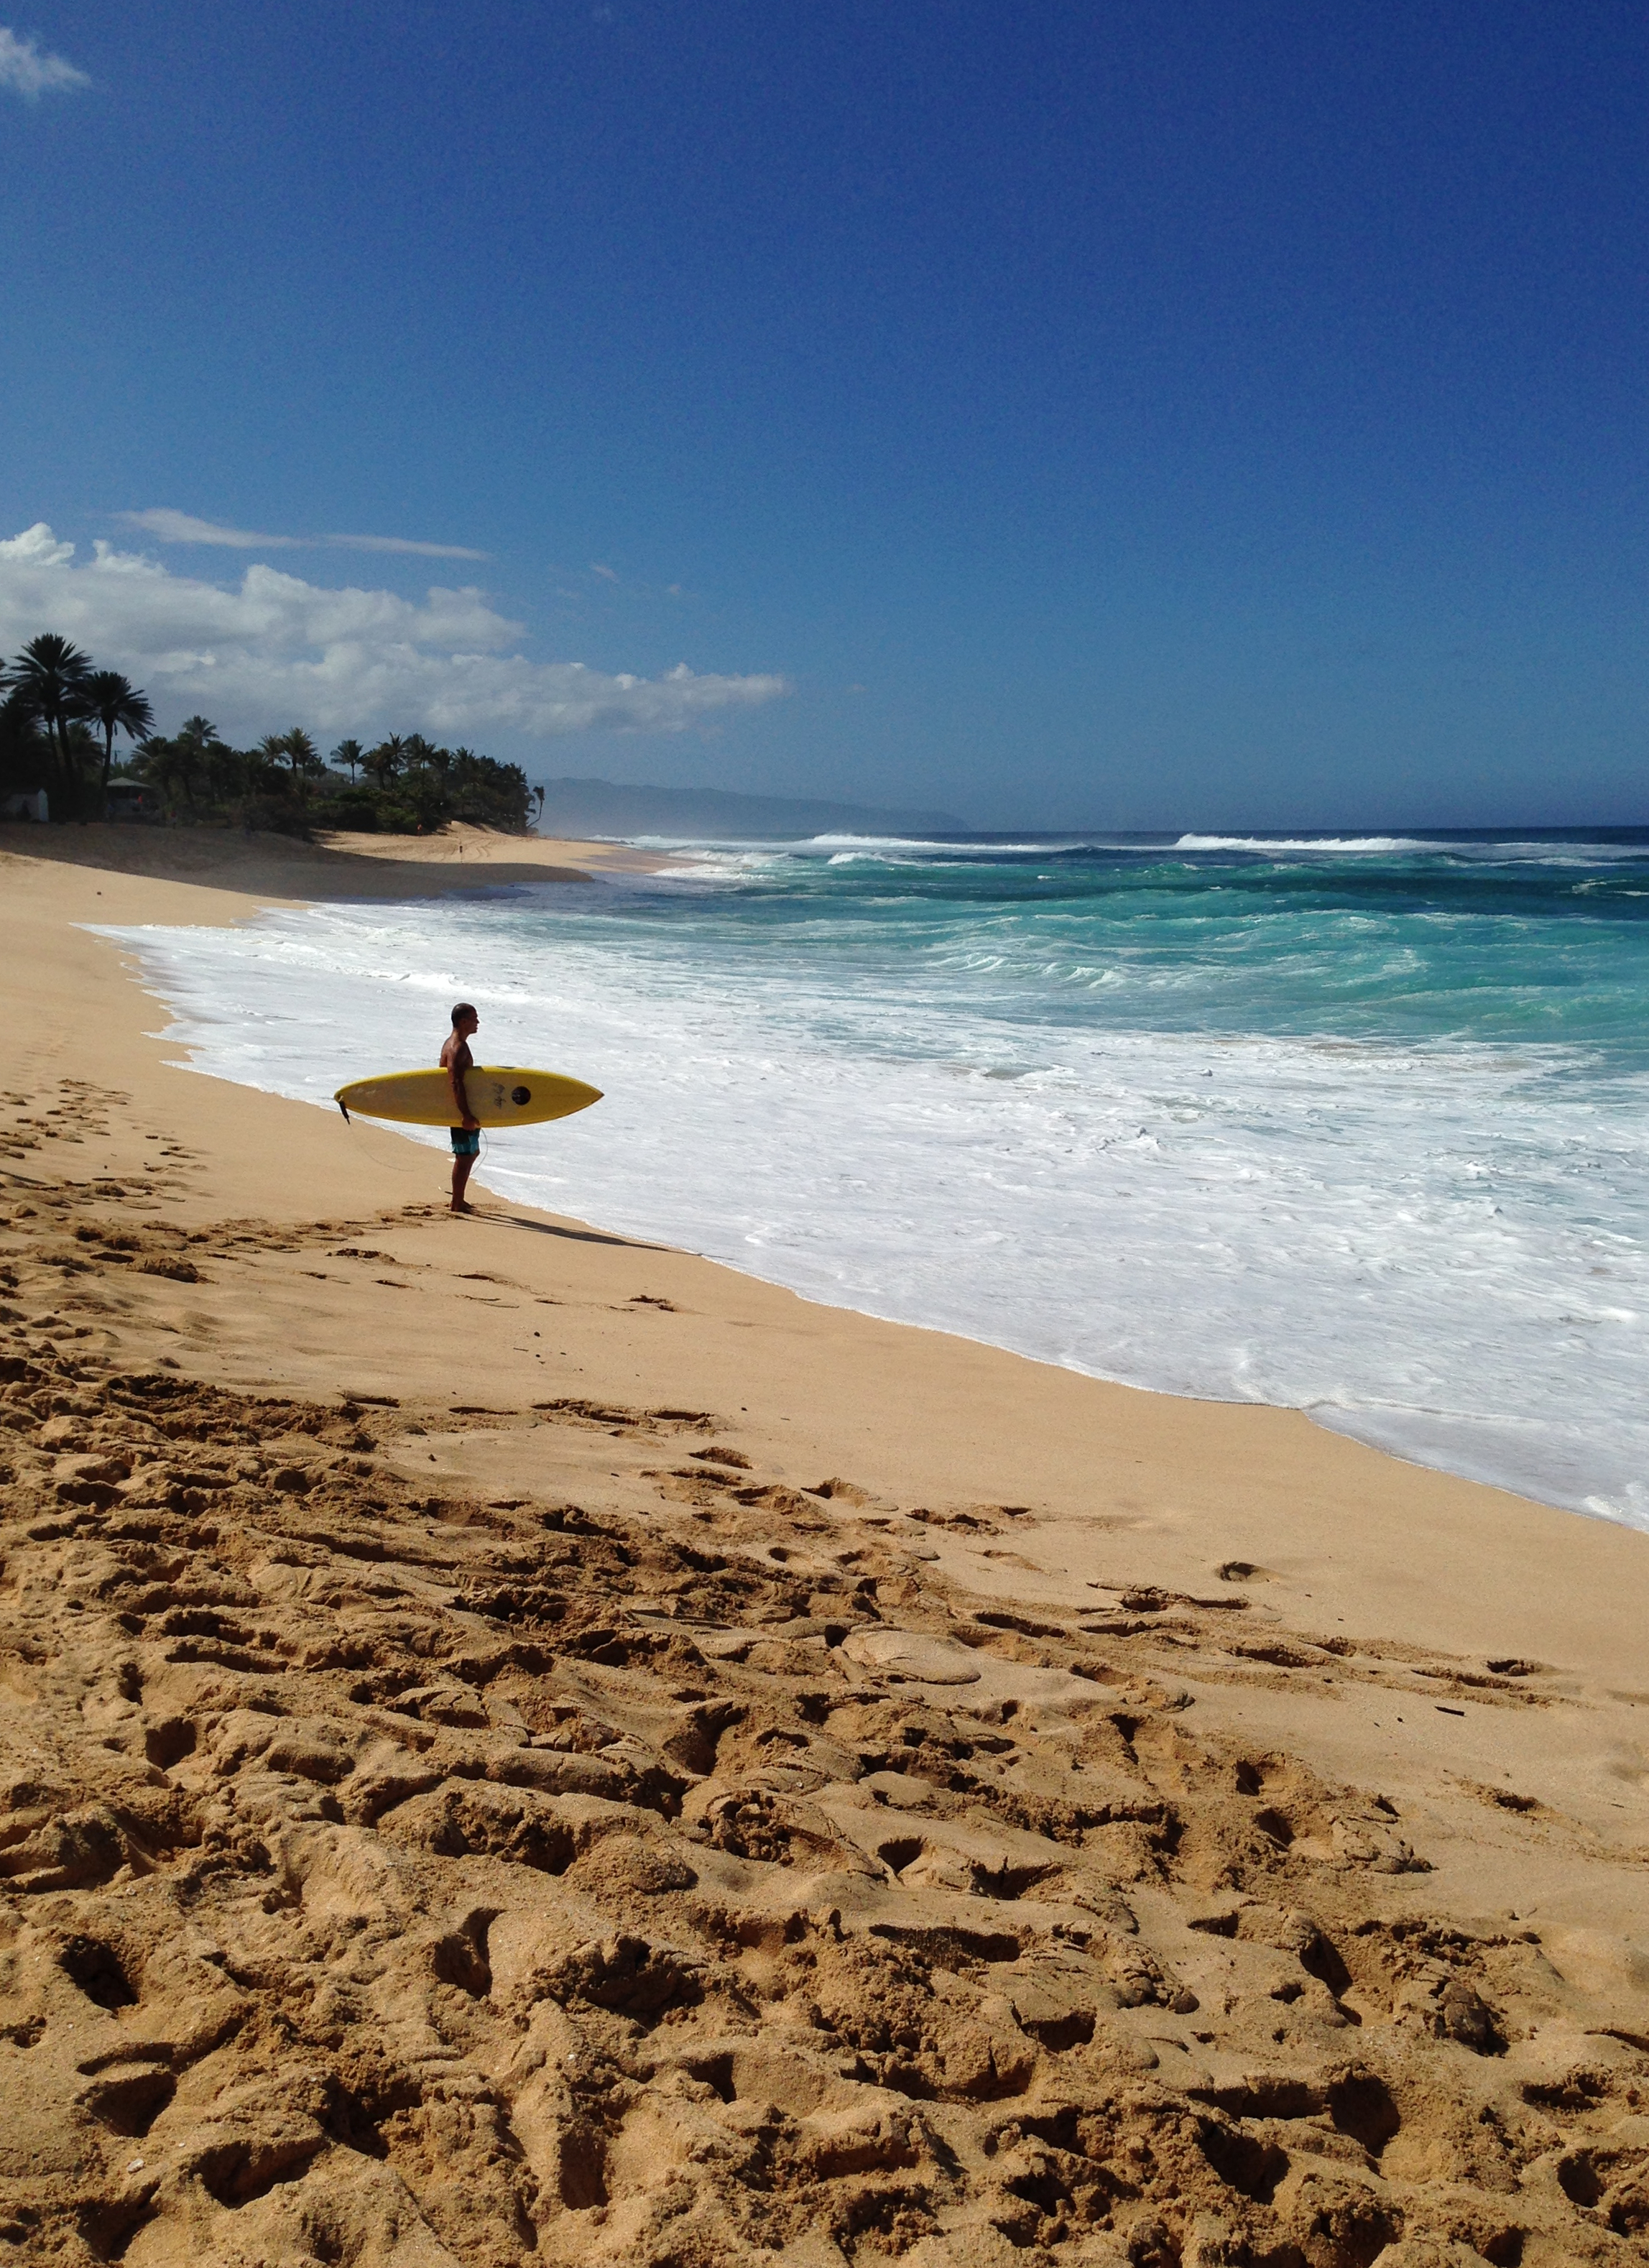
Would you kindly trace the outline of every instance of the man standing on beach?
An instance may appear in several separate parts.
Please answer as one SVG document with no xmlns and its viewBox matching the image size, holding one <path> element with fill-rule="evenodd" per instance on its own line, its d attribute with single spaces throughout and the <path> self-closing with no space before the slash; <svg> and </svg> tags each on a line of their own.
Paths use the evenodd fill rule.
<svg viewBox="0 0 1649 2268">
<path fill-rule="evenodd" d="M 451 1209 L 457 1213 L 471 1213 L 475 1209 L 466 1200 L 465 1190 L 480 1148 L 479 1123 L 470 1111 L 466 1091 L 466 1075 L 474 1066 L 468 1042 L 480 1025 L 477 1012 L 471 1004 L 460 1003 L 452 1009 L 452 1034 L 440 1049 L 440 1066 L 446 1071 L 458 1121 L 450 1130 L 453 1155 Z"/>
</svg>

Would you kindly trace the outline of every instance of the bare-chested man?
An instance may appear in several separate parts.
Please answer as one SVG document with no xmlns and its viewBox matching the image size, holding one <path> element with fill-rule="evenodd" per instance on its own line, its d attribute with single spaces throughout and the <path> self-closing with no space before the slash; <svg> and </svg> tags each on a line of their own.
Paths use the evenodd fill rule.
<svg viewBox="0 0 1649 2268">
<path fill-rule="evenodd" d="M 465 1086 L 466 1075 L 474 1066 L 468 1040 L 478 1030 L 479 1017 L 473 1005 L 460 1002 L 452 1009 L 452 1034 L 440 1050 L 439 1064 L 447 1072 L 457 1122 L 451 1129 L 453 1156 L 451 1210 L 460 1214 L 475 1211 L 466 1199 L 465 1190 L 480 1148 L 480 1124 L 470 1110 Z"/>
</svg>

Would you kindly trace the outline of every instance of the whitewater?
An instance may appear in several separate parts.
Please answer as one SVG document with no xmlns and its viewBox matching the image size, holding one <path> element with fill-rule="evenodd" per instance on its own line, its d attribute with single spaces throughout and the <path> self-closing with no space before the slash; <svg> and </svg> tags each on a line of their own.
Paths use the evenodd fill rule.
<svg viewBox="0 0 1649 2268">
<path fill-rule="evenodd" d="M 607 1227 L 687 1247 L 818 1300 L 966 1335 L 1095 1375 L 1172 1393 L 1279 1404 L 1402 1456 L 1649 1529 L 1649 1423 L 1642 1414 L 1649 1261 L 1649 831 L 1442 836 L 1424 834 L 1015 837 L 966 843 L 829 836 L 799 844 L 683 845 L 659 876 L 270 913 L 232 929 L 123 929 L 195 1068 L 323 1106 L 348 1078 L 432 1060 L 457 997 L 480 1007 L 478 1059 L 564 1069 L 605 1089 L 605 1102 L 579 1118 L 493 1140 L 479 1178 L 504 1194 Z"/>
</svg>

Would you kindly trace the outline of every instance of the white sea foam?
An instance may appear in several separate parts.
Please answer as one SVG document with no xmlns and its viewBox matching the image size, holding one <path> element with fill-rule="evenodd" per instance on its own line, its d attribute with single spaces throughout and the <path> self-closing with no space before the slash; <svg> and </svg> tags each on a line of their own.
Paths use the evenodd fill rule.
<svg viewBox="0 0 1649 2268">
<path fill-rule="evenodd" d="M 1143 838 L 1096 832 L 1038 841 L 983 839 L 939 841 L 917 838 L 828 834 L 787 841 L 712 840 L 661 836 L 627 837 L 637 848 L 670 853 L 674 876 L 765 871 L 825 851 L 836 866 L 859 862 L 931 866 L 936 862 L 1036 857 L 1056 858 L 1086 850 L 1148 864 L 1180 852 L 1366 858 L 1439 857 L 1472 864 L 1567 868 L 1629 865 L 1649 868 L 1649 843 L 1472 837 L 1231 836 L 1192 833 Z"/>
<path fill-rule="evenodd" d="M 322 1103 L 345 1078 L 431 1056 L 459 993 L 481 1005 L 483 1057 L 569 1069 L 607 1091 L 598 1110 L 491 1145 L 482 1179 L 510 1194 L 614 1228 L 676 1241 L 821 1300 L 968 1335 L 1096 1374 L 1179 1393 L 1286 1404 L 1400 1454 L 1649 1528 L 1649 1426 L 1642 1414 L 1649 1077 L 1590 1078 L 1583 1052 L 1557 1046 L 1420 1045 L 1010 1024 L 934 988 L 710 946 L 664 922 L 591 920 L 586 895 L 548 889 L 527 902 L 278 912 L 234 930 L 121 931 L 176 1012 L 175 1035 L 199 1068 Z"/>
<path fill-rule="evenodd" d="M 1223 851 L 1382 857 L 1432 854 L 1499 865 L 1532 865 L 1567 867 L 1649 863 L 1649 844 L 1542 839 L 1411 837 L 1388 836 L 1285 837 L 1189 834 L 1182 834 L 1170 847 L 1175 850 L 1210 853 Z M 1114 847 L 1137 849 L 1137 844 Z"/>
<path fill-rule="evenodd" d="M 1418 839 L 1390 836 L 1339 837 L 1298 837 L 1294 838 L 1183 834 L 1173 846 L 1176 850 L 1198 851 L 1312 852 L 1350 854 L 1390 854 L 1407 851 L 1422 851 L 1444 846 Z"/>
<path fill-rule="evenodd" d="M 849 851 L 921 853 L 990 859 L 1011 855 L 1057 855 L 1086 848 L 1088 837 L 1058 841 L 1016 842 L 970 838 L 938 841 L 901 837 L 838 834 L 825 834 L 809 837 L 805 848 L 820 849 L 836 848 Z"/>
<path fill-rule="evenodd" d="M 679 843 L 655 838 L 637 839 L 637 847 L 669 852 L 670 867 L 654 875 L 629 877 L 631 887 L 642 889 L 651 887 L 666 893 L 681 881 L 710 880 L 723 883 L 758 878 L 783 865 L 789 855 L 785 846 L 779 844 L 717 845 L 702 842 Z"/>
</svg>

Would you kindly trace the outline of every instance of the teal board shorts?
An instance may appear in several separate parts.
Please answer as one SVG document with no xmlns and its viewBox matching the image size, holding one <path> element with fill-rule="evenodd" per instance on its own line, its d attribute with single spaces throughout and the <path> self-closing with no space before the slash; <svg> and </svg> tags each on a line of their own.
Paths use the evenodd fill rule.
<svg viewBox="0 0 1649 2268">
<path fill-rule="evenodd" d="M 453 1152 L 455 1158 L 476 1158 L 480 1153 L 480 1130 L 454 1127 L 450 1130 Z"/>
</svg>

